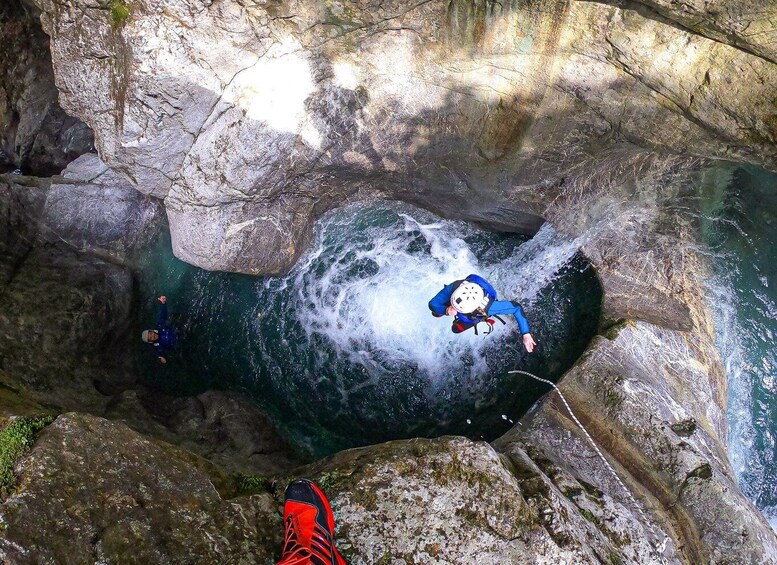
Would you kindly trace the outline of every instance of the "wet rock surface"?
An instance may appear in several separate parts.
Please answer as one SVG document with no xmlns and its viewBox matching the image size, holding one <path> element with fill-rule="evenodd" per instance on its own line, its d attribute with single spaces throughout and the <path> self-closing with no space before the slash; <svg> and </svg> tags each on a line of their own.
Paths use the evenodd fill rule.
<svg viewBox="0 0 777 565">
<path fill-rule="evenodd" d="M 616 162 L 608 158 L 589 170 L 590 177 L 574 184 L 570 201 L 561 196 L 543 212 L 557 225 L 580 238 L 583 249 L 597 267 L 605 292 L 602 335 L 594 340 L 576 366 L 558 384 L 577 415 L 640 502 L 650 519 L 673 540 L 679 562 L 700 563 L 730 561 L 773 563 L 777 558 L 777 540 L 769 524 L 739 490 L 726 456 L 726 380 L 713 336 L 711 314 L 705 301 L 704 282 L 708 275 L 707 259 L 699 248 L 694 172 L 701 164 L 697 161 L 618 152 Z M 496 443 L 506 449 L 514 441 L 527 450 L 537 449 L 542 457 L 627 504 L 622 486 L 616 484 L 570 417 L 555 392 L 544 401 L 539 409 Z"/>
<path fill-rule="evenodd" d="M 0 367 L 38 395 L 41 400 L 60 406 L 95 409 L 106 401 L 95 389 L 94 380 L 122 381 L 130 379 L 120 356 L 114 357 L 127 333 L 131 312 L 132 276 L 126 269 L 90 256 L 85 257 L 68 248 L 53 247 L 32 251 L 0 294 Z"/>
<path fill-rule="evenodd" d="M 134 381 L 127 364 L 126 342 L 133 317 L 133 278 L 127 263 L 129 251 L 145 243 L 159 216 L 159 205 L 148 201 L 127 183 L 107 170 L 95 155 L 85 155 L 76 161 L 63 177 L 43 178 L 0 175 L 0 202 L 5 220 L 0 245 L 0 272 L 5 277 L 0 292 L 0 367 L 34 392 L 42 401 L 63 407 L 97 409 L 105 405 L 107 398 L 96 390 L 95 384 L 127 385 Z"/>
<path fill-rule="evenodd" d="M 303 454 L 279 436 L 275 426 L 268 416 L 249 399 L 234 393 L 219 391 L 210 391 L 194 397 L 181 397 L 173 398 L 146 391 L 130 390 L 114 396 L 104 415 L 112 420 L 122 421 L 144 434 L 162 439 L 200 455 L 228 472 L 257 474 L 265 476 L 286 472 L 304 460 Z"/>
<path fill-rule="evenodd" d="M 150 435 L 188 448 L 233 472 L 268 474 L 287 470 L 301 458 L 279 435 L 267 415 L 244 397 L 212 391 L 196 397 L 172 398 L 151 395 L 139 385 L 131 363 L 129 343 L 134 337 L 135 311 L 132 267 L 134 255 L 159 234 L 162 208 L 159 202 L 138 192 L 127 180 L 106 167 L 95 154 L 86 154 L 71 163 L 62 175 L 46 179 L 0 174 L 0 328 L 0 369 L 9 377 L 12 388 L 26 387 L 28 396 L 58 411 L 75 409 L 116 418 Z"/>
</svg>

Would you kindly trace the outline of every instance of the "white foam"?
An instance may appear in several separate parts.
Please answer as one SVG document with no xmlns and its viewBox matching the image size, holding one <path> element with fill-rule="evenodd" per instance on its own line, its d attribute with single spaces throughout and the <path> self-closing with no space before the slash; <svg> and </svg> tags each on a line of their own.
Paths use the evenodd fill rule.
<svg viewBox="0 0 777 565">
<path fill-rule="evenodd" d="M 755 435 L 752 418 L 752 384 L 746 370 L 747 364 L 747 353 L 745 345 L 741 339 L 742 329 L 737 318 L 735 293 L 732 281 L 718 276 L 707 284 L 712 307 L 717 345 L 724 363 L 724 367 L 728 382 L 728 404 L 727 408 L 729 457 L 736 476 L 741 479 L 751 462 Z"/>
<path fill-rule="evenodd" d="M 368 227 L 361 232 L 361 243 L 342 245 L 335 243 L 338 231 L 348 229 L 344 216 L 350 221 L 364 209 L 357 206 L 352 213 L 342 211 L 321 221 L 313 248 L 292 273 L 298 293 L 296 315 L 310 338 L 315 333 L 325 336 L 340 354 L 364 366 L 372 376 L 381 376 L 389 366 L 408 365 L 418 368 L 434 380 L 460 367 L 462 357 L 472 357 L 471 377 L 488 371 L 485 350 L 510 336 L 515 340 L 514 325 L 500 326 L 487 340 L 471 331 L 456 335 L 451 333 L 451 317 L 434 318 L 429 311 L 427 303 L 444 285 L 473 273 L 480 273 L 492 280 L 502 297 L 527 302 L 534 299 L 578 250 L 573 244 L 560 238 L 549 228 L 543 228 L 535 239 L 519 247 L 517 255 L 495 265 L 481 265 L 464 239 L 475 229 L 461 222 L 435 220 L 426 212 L 410 211 L 400 214 L 401 221 L 386 227 Z M 353 272 L 359 264 L 369 275 Z M 418 251 L 422 244 L 427 250 Z"/>
<path fill-rule="evenodd" d="M 542 290 L 558 278 L 560 270 L 566 266 L 580 249 L 581 243 L 579 239 L 567 238 L 559 234 L 548 224 L 544 224 L 533 238 L 521 246 L 518 250 L 489 273 L 492 278 L 492 284 L 501 286 L 508 296 L 520 296 L 524 303 L 532 303 L 539 295 Z"/>
</svg>

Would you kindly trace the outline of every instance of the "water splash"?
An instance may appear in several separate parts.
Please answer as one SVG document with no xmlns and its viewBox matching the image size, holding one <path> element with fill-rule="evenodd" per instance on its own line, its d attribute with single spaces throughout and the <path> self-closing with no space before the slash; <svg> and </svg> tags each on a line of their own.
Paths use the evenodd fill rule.
<svg viewBox="0 0 777 565">
<path fill-rule="evenodd" d="M 723 359 L 728 382 L 728 439 L 730 460 L 743 492 L 762 510 L 774 528 L 777 523 L 777 463 L 775 459 L 775 435 L 777 428 L 777 391 L 774 386 L 777 375 L 777 354 L 772 340 L 777 332 L 777 271 L 774 266 L 774 251 L 777 247 L 777 226 L 772 216 L 777 203 L 777 175 L 752 167 L 728 166 L 712 168 L 705 176 L 702 189 L 705 197 L 702 229 L 706 240 L 714 252 L 715 277 L 708 283 L 708 293 L 713 309 L 717 345 Z"/>
<path fill-rule="evenodd" d="M 310 444 L 320 454 L 355 445 L 395 438 L 453 433 L 492 440 L 511 426 L 545 389 L 535 383 L 516 384 L 505 372 L 517 364 L 555 380 L 578 358 L 596 329 L 601 297 L 599 282 L 574 244 L 545 227 L 533 238 L 483 232 L 463 222 L 445 221 L 414 207 L 380 203 L 352 205 L 321 218 L 312 247 L 287 277 L 261 278 L 207 272 L 154 257 L 143 284 L 147 296 L 163 292 L 173 296 L 172 310 L 185 313 L 179 320 L 186 334 L 177 357 L 162 375 L 156 366 L 156 386 L 189 393 L 201 391 L 194 384 L 241 389 L 260 401 L 298 441 Z M 427 302 L 446 284 L 475 272 L 492 280 L 502 298 L 522 301 L 540 348 L 530 356 L 522 349 L 515 320 L 498 326 L 488 338 L 473 333 L 452 334 L 450 317 L 434 318 L 428 310 Z"/>
<path fill-rule="evenodd" d="M 465 241 L 458 234 L 468 226 L 438 222 L 426 223 L 402 212 L 393 223 L 382 222 L 377 225 L 365 226 L 350 238 L 347 246 L 341 245 L 341 239 L 351 228 L 348 219 L 336 216 L 322 220 L 322 230 L 315 244 L 315 249 L 293 274 L 297 294 L 296 315 L 311 340 L 314 333 L 323 337 L 352 362 L 362 364 L 374 378 L 396 369 L 398 365 L 409 365 L 436 379 L 455 369 L 462 357 L 469 353 L 475 361 L 471 370 L 478 375 L 487 369 L 483 354 L 485 341 L 468 334 L 456 340 L 450 331 L 450 319 L 436 319 L 429 315 L 427 303 L 445 284 L 480 270 L 479 262 Z"/>
</svg>

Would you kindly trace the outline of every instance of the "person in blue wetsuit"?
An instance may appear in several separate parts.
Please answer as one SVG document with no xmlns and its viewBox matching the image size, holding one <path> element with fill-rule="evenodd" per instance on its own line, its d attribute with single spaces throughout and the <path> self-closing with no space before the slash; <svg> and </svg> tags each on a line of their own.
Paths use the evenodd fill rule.
<svg viewBox="0 0 777 565">
<path fill-rule="evenodd" d="M 158 299 L 161 305 L 157 322 L 157 328 L 143 331 L 141 337 L 143 342 L 153 344 L 160 363 L 165 364 L 167 361 L 165 353 L 175 345 L 177 340 L 175 329 L 167 323 L 167 315 L 166 296 L 162 295 Z"/>
<path fill-rule="evenodd" d="M 441 317 L 446 315 L 454 317 L 451 329 L 454 333 L 460 333 L 472 328 L 476 328 L 478 323 L 485 322 L 492 326 L 495 322 L 491 317 L 498 317 L 506 314 L 513 315 L 517 321 L 526 350 L 531 353 L 536 345 L 531 333 L 531 328 L 521 306 L 517 302 L 496 300 L 496 292 L 486 280 L 474 273 L 465 278 L 444 286 L 442 290 L 436 294 L 428 304 L 430 310 L 435 317 Z"/>
</svg>

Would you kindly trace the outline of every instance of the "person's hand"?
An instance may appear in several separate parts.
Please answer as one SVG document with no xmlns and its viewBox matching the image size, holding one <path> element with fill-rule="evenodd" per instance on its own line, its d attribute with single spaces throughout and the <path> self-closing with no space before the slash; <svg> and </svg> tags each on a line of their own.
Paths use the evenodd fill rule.
<svg viewBox="0 0 777 565">
<path fill-rule="evenodd" d="M 159 362 L 162 364 L 166 364 L 166 358 L 164 357 L 159 357 Z"/>
<path fill-rule="evenodd" d="M 527 352 L 531 353 L 536 345 L 536 343 L 530 333 L 528 333 L 523 335 L 523 343 L 527 351 Z"/>
<path fill-rule="evenodd" d="M 158 297 L 159 302 L 163 304 L 166 304 L 166 296 L 162 295 Z"/>
<path fill-rule="evenodd" d="M 457 312 L 455 308 L 452 306 L 448 306 L 446 310 L 446 315 L 452 316 L 456 316 Z"/>
</svg>

